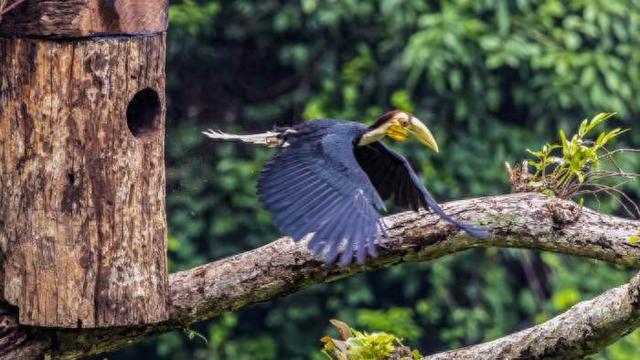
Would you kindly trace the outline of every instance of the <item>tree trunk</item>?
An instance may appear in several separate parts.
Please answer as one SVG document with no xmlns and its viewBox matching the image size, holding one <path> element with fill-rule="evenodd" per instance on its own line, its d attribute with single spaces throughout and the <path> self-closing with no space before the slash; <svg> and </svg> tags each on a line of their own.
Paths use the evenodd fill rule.
<svg viewBox="0 0 640 360">
<path fill-rule="evenodd" d="M 27 0 L 3 18 L 0 24 L 0 36 L 6 35 L 13 36 L 38 36 L 76 38 L 96 35 L 115 34 L 147 34 L 164 32 L 167 27 L 167 12 L 168 0 L 50 0 L 46 1 L 34 0 Z"/>
<path fill-rule="evenodd" d="M 54 41 L 45 39 L 0 38 L 0 245 L 4 260 L 4 299 L 19 308 L 19 323 L 29 325 L 59 327 L 97 327 L 155 323 L 168 319 L 167 291 L 164 150 L 164 74 L 165 38 L 163 34 L 147 36 Z"/>
</svg>

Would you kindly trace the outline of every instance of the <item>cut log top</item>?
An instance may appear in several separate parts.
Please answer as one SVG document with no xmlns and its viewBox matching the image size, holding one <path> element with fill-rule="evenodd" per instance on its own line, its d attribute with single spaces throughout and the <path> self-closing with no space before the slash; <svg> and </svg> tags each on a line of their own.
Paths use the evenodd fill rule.
<svg viewBox="0 0 640 360">
<path fill-rule="evenodd" d="M 167 16 L 168 0 L 57 0 L 49 1 L 27 0 L 4 16 L 0 24 L 0 36 L 22 37 L 29 36 L 61 38 L 72 38 L 105 35 L 132 35 L 164 32 L 167 27 Z"/>
</svg>

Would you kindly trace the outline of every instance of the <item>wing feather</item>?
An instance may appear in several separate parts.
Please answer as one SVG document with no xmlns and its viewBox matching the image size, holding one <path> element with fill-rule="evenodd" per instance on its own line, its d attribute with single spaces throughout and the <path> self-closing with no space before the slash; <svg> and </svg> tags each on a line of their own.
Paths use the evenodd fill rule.
<svg viewBox="0 0 640 360">
<path fill-rule="evenodd" d="M 408 207 L 416 211 L 420 208 L 430 209 L 446 221 L 457 226 L 471 235 L 478 238 L 485 238 L 489 236 L 489 231 L 485 229 L 459 222 L 445 213 L 422 183 L 405 158 L 380 142 L 377 142 L 366 146 L 358 147 L 355 152 L 356 158 L 366 174 L 376 174 L 379 166 L 384 166 L 389 175 L 382 180 L 375 175 L 371 179 L 374 186 L 385 200 L 393 197 L 393 202 L 402 207 Z"/>
<path fill-rule="evenodd" d="M 325 245 L 315 250 L 320 253 L 324 252 L 325 261 L 332 264 L 336 259 L 340 246 L 344 239 L 345 225 L 347 222 L 349 211 L 352 210 L 350 204 L 345 203 L 342 210 L 338 213 L 326 224 L 328 226 L 323 226 L 318 233 L 313 235 L 320 237 L 320 244 Z"/>
<path fill-rule="evenodd" d="M 258 185 L 258 194 L 262 203 L 272 214 L 274 223 L 297 242 L 309 233 L 314 233 L 308 245 L 313 254 L 322 255 L 327 262 L 335 262 L 339 256 L 340 264 L 347 265 L 355 258 L 360 263 L 365 260 L 367 247 L 370 255 L 375 253 L 375 241 L 377 237 L 377 223 L 379 216 L 377 210 L 384 207 L 382 200 L 365 172 L 360 167 L 354 155 L 354 139 L 330 132 L 322 136 L 305 134 L 305 141 L 290 140 L 290 146 L 283 149 L 263 168 Z M 385 172 L 380 172 L 380 177 L 386 176 Z"/>
<path fill-rule="evenodd" d="M 300 226 L 297 224 L 305 219 L 305 217 L 312 217 L 314 214 L 309 211 L 313 210 L 320 206 L 329 209 L 331 204 L 323 200 L 315 199 L 311 199 L 311 201 L 301 200 L 302 201 L 307 201 L 303 203 L 301 202 L 295 203 L 284 209 L 273 218 L 277 221 L 275 222 L 281 223 L 284 228 Z M 312 196 L 315 192 L 311 190 L 307 195 Z"/>
<path fill-rule="evenodd" d="M 281 210 L 289 207 L 298 202 L 299 198 L 300 197 L 316 188 L 321 182 L 316 179 L 305 179 L 300 184 L 290 187 L 284 187 L 273 193 L 272 198 L 267 197 L 270 195 L 265 194 L 264 198 L 270 199 L 264 202 L 266 206 L 270 206 L 274 210 Z"/>
</svg>

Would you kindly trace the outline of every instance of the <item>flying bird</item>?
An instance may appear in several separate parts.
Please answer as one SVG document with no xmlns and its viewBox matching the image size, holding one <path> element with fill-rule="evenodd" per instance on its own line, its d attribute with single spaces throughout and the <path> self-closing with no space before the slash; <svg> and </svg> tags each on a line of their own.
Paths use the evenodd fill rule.
<svg viewBox="0 0 640 360">
<path fill-rule="evenodd" d="M 286 234 L 298 242 L 310 233 L 314 233 L 308 243 L 309 250 L 316 255 L 322 255 L 327 263 L 333 263 L 340 257 L 340 264 L 347 267 L 355 257 L 360 264 L 365 261 L 367 252 L 372 258 L 376 256 L 376 240 L 387 231 L 378 212 L 386 210 L 384 200 L 392 199 L 396 205 L 414 210 L 429 209 L 445 220 L 477 238 L 487 238 L 489 230 L 456 221 L 444 212 L 422 183 L 405 158 L 382 143 L 382 139 L 386 137 L 399 141 L 405 141 L 412 135 L 433 151 L 438 152 L 438 146 L 430 130 L 418 119 L 408 112 L 395 110 L 385 113 L 370 127 L 357 122 L 328 119 L 311 120 L 289 127 L 277 128 L 273 131 L 251 135 L 235 135 L 212 130 L 203 133 L 214 140 L 236 140 L 280 149 L 276 156 L 265 165 L 258 180 L 258 196 L 264 207 L 271 212 L 274 223 Z"/>
</svg>

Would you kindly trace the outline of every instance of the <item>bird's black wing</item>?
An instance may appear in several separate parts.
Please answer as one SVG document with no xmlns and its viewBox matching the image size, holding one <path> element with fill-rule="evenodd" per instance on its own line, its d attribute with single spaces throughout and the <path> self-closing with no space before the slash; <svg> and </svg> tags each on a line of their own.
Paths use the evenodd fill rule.
<svg viewBox="0 0 640 360">
<path fill-rule="evenodd" d="M 447 215 L 424 186 L 405 158 L 379 141 L 366 146 L 356 148 L 355 153 L 357 161 L 368 176 L 380 195 L 385 200 L 392 198 L 397 205 L 416 211 L 420 208 L 430 209 L 445 220 L 459 227 L 471 235 L 478 238 L 485 238 L 489 236 L 488 230 L 459 222 Z"/>
<path fill-rule="evenodd" d="M 358 263 L 363 263 L 366 251 L 372 256 L 376 255 L 375 242 L 378 232 L 379 215 L 377 209 L 383 208 L 384 204 L 367 176 L 358 165 L 353 152 L 353 139 L 337 134 L 327 134 L 314 141 L 298 141 L 285 148 L 269 162 L 265 166 L 261 174 L 258 185 L 258 194 L 262 203 L 272 214 L 275 224 L 284 232 L 298 241 L 311 232 L 316 232 L 309 243 L 309 249 L 316 254 L 323 254 L 328 263 L 334 262 L 342 249 L 340 261 L 344 266 L 350 264 L 355 252 Z"/>
</svg>

